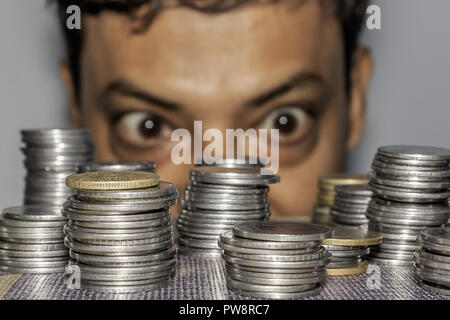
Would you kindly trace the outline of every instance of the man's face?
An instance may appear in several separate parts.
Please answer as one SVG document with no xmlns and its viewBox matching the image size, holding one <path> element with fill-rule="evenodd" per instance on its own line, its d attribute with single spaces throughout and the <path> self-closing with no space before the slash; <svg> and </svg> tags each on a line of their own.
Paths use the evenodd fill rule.
<svg viewBox="0 0 450 320">
<path fill-rule="evenodd" d="M 280 184 L 272 186 L 270 194 L 271 208 L 274 216 L 309 215 L 315 200 L 317 179 L 322 174 L 341 170 L 353 126 L 349 100 L 345 86 L 344 49 L 339 21 L 331 11 L 320 5 L 319 1 L 311 0 L 298 5 L 288 1 L 267 5 L 253 4 L 224 13 L 212 15 L 185 8 L 172 8 L 161 11 L 149 28 L 135 33 L 136 22 L 127 16 L 105 11 L 98 16 L 87 16 L 84 21 L 84 39 L 81 60 L 81 96 L 78 105 L 73 106 L 72 119 L 75 127 L 82 126 L 92 128 L 98 160 L 149 160 L 157 162 L 159 175 L 165 180 L 176 183 L 181 192 L 188 181 L 189 166 L 177 166 L 172 163 L 170 135 L 173 129 L 186 128 L 192 132 L 194 120 L 203 120 L 203 129 L 216 128 L 225 133 L 225 129 L 267 128 L 280 130 Z"/>
</svg>

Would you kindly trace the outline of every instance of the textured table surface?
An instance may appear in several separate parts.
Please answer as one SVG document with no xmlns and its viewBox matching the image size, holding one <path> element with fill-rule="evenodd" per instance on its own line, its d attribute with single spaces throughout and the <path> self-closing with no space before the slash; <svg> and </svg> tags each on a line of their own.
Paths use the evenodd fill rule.
<svg viewBox="0 0 450 320">
<path fill-rule="evenodd" d="M 125 299 L 140 300 L 144 299 L 153 300 L 157 299 L 194 300 L 221 300 L 250 299 L 235 294 L 227 290 L 225 282 L 224 266 L 221 259 L 203 259 L 179 255 L 175 276 L 168 286 L 162 289 L 151 292 L 131 294 L 105 294 L 79 290 L 71 290 L 66 288 L 66 276 L 62 274 L 40 275 L 13 275 L 0 273 L 0 299 L 22 299 L 33 300 L 37 299 L 52 300 L 76 300 Z M 317 296 L 306 298 L 311 300 L 394 300 L 398 299 L 407 300 L 450 300 L 450 296 L 444 296 L 431 293 L 419 287 L 415 278 L 412 267 L 391 267 L 379 266 L 379 282 L 374 281 L 377 277 L 373 273 L 353 276 L 331 277 L 326 281 L 321 293 Z"/>
</svg>

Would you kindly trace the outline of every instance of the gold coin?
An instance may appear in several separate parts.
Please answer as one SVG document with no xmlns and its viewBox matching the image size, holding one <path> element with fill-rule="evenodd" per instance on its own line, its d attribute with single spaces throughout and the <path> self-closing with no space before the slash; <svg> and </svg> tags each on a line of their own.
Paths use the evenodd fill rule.
<svg viewBox="0 0 450 320">
<path fill-rule="evenodd" d="M 330 187 L 339 185 L 360 184 L 368 183 L 368 175 L 366 174 L 353 174 L 339 173 L 335 173 L 337 174 L 333 174 L 322 176 L 319 179 L 319 185 L 321 185 L 325 187 L 323 188 Z"/>
<path fill-rule="evenodd" d="M 321 242 L 325 245 L 344 246 L 370 246 L 377 245 L 382 243 L 382 235 L 378 233 L 372 231 L 368 231 L 352 228 L 339 226 L 334 229 L 332 237 L 324 240 Z"/>
<path fill-rule="evenodd" d="M 341 276 L 352 275 L 361 274 L 366 272 L 369 266 L 369 262 L 367 261 L 362 261 L 358 266 L 347 268 L 327 268 L 327 272 L 329 276 Z"/>
<path fill-rule="evenodd" d="M 96 190 L 123 190 L 147 188 L 158 185 L 160 180 L 158 175 L 150 172 L 142 172 L 130 171 L 114 172 L 107 171 L 103 172 L 92 172 L 77 174 L 70 176 L 66 179 L 66 185 L 71 188 L 75 189 Z"/>
</svg>

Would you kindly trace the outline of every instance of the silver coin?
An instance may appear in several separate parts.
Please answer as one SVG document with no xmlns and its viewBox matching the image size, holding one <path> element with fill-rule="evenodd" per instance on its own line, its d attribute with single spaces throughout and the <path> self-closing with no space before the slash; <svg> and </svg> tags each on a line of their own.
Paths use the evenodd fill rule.
<svg viewBox="0 0 450 320">
<path fill-rule="evenodd" d="M 183 232 L 195 234 L 201 234 L 206 236 L 209 235 L 218 236 L 223 232 L 229 230 L 228 226 L 223 228 L 224 229 L 209 229 L 205 227 L 204 228 L 190 227 L 186 225 L 179 221 L 177 221 L 176 226 L 179 232 Z"/>
<path fill-rule="evenodd" d="M 239 265 L 246 266 L 262 268 L 271 269 L 269 268 L 280 269 L 296 269 L 316 267 L 324 266 L 329 262 L 331 258 L 331 254 L 327 253 L 324 258 L 315 260 L 310 260 L 298 262 L 276 262 L 260 261 L 252 260 L 237 258 L 224 254 L 222 256 L 226 262 Z"/>
<path fill-rule="evenodd" d="M 419 269 L 430 274 L 442 275 L 446 277 L 450 277 L 450 270 L 446 270 L 433 268 L 422 265 L 421 264 L 415 263 L 414 266 L 415 269 Z"/>
<path fill-rule="evenodd" d="M 235 225 L 233 228 L 234 235 L 249 239 L 287 242 L 298 241 L 319 241 L 331 236 L 332 230 L 325 226 L 296 222 L 255 222 L 253 223 L 246 223 Z"/>
<path fill-rule="evenodd" d="M 81 289 L 90 291 L 106 293 L 113 294 L 120 294 L 140 292 L 144 292 L 157 290 L 168 285 L 168 281 L 165 280 L 158 283 L 146 285 L 130 286 L 120 286 L 116 287 L 106 286 L 93 285 L 83 284 L 81 285 Z"/>
<path fill-rule="evenodd" d="M 267 199 L 267 193 L 259 194 L 253 195 L 255 194 L 237 194 L 217 193 L 207 192 L 191 191 L 186 189 L 183 196 L 195 199 L 206 200 L 224 200 L 229 201 L 234 199 L 240 201 L 248 201 L 252 200 L 261 201 L 261 202 Z"/>
<path fill-rule="evenodd" d="M 22 258 L 42 258 L 63 257 L 68 257 L 68 250 L 64 249 L 56 251 L 20 251 L 12 250 L 0 249 L 0 255 L 1 257 Z"/>
<path fill-rule="evenodd" d="M 242 222 L 264 220 L 262 219 L 249 219 L 239 220 L 215 219 L 217 220 L 211 219 L 203 219 L 194 217 L 184 214 L 180 213 L 179 218 L 186 222 L 195 224 L 208 225 L 222 225 L 226 226 L 231 229 L 231 227 L 235 224 Z"/>
<path fill-rule="evenodd" d="M 421 257 L 428 260 L 438 262 L 450 264 L 450 256 L 439 255 L 424 251 L 425 250 L 418 250 L 417 253 Z"/>
<path fill-rule="evenodd" d="M 407 220 L 410 219 L 414 220 L 437 221 L 444 220 L 444 223 L 447 218 L 448 218 L 448 214 L 441 214 L 423 213 L 421 214 L 413 212 L 403 213 L 402 212 L 392 213 L 394 212 L 378 211 L 374 209 L 370 208 L 369 207 L 368 212 L 372 215 L 378 217 L 384 217 L 390 219 L 403 219 Z"/>
<path fill-rule="evenodd" d="M 22 241 L 25 243 L 45 243 L 46 240 L 50 243 L 53 243 L 53 241 L 60 240 L 62 241 L 64 235 L 62 232 L 54 233 L 20 233 L 5 231 L 0 231 L 0 238 L 12 242 L 18 242 Z"/>
<path fill-rule="evenodd" d="M 89 172 L 108 171 L 137 171 L 152 172 L 156 172 L 156 163 L 147 161 L 103 161 L 101 162 L 92 162 L 81 165 L 78 166 L 78 172 L 81 173 Z"/>
<path fill-rule="evenodd" d="M 443 245 L 450 246 L 450 227 L 446 228 L 442 228 L 426 229 L 421 232 L 421 235 L 422 239 L 428 242 L 431 242 Z"/>
<path fill-rule="evenodd" d="M 209 224 L 205 222 L 203 223 L 196 223 L 182 217 L 177 218 L 177 223 L 190 228 L 198 228 L 200 229 L 204 228 L 211 229 L 212 232 L 215 229 L 223 230 L 232 229 L 230 228 L 234 225 L 214 223 L 210 224 Z"/>
<path fill-rule="evenodd" d="M 351 252 L 357 250 L 361 250 L 366 249 L 369 247 L 367 246 L 350 246 L 332 245 L 321 245 L 328 251 L 332 251 L 330 252 L 339 251 L 349 251 Z M 347 238 L 351 239 L 351 235 Z"/>
<path fill-rule="evenodd" d="M 126 247 L 133 246 L 146 245 L 158 243 L 172 239 L 172 232 L 167 233 L 162 235 L 151 238 L 131 240 L 123 240 L 89 239 L 81 239 L 72 237 L 69 233 L 67 237 L 70 241 L 77 241 L 81 243 L 91 245 L 114 246 L 119 246 Z"/>
<path fill-rule="evenodd" d="M 378 258 L 370 256 L 370 260 L 369 258 L 370 263 L 375 265 L 390 266 L 405 266 L 412 265 L 413 262 L 409 260 L 402 260 L 388 259 Z"/>
<path fill-rule="evenodd" d="M 125 276 L 143 274 L 145 275 L 156 272 L 164 272 L 170 269 L 175 267 L 176 262 L 173 258 L 172 260 L 164 261 L 157 265 L 145 266 L 118 267 L 102 266 L 91 266 L 76 262 L 72 260 L 69 261 L 69 265 L 74 265 L 80 268 L 81 275 L 88 274 L 92 274 L 114 276 Z"/>
<path fill-rule="evenodd" d="M 375 216 L 372 211 L 368 211 L 367 216 L 370 221 L 374 221 L 379 222 L 386 224 L 406 225 L 407 226 L 426 226 L 435 227 L 444 224 L 446 221 L 446 219 L 440 221 L 438 220 L 420 220 L 416 219 L 396 218 L 398 219 L 389 218 L 385 216 L 379 217 L 381 216 Z"/>
<path fill-rule="evenodd" d="M 0 224 L 1 226 L 17 228 L 30 228 L 28 229 L 37 228 L 58 228 L 62 229 L 63 227 L 67 222 L 66 220 L 62 221 L 26 221 L 10 219 L 7 219 L 2 216 L 0 216 Z"/>
<path fill-rule="evenodd" d="M 191 238 L 183 237 L 178 239 L 179 244 L 180 244 L 185 247 L 188 247 L 196 249 L 219 249 L 218 245 L 217 240 L 200 240 Z"/>
<path fill-rule="evenodd" d="M 431 260 L 427 258 L 424 258 L 420 252 L 414 252 L 413 255 L 414 260 L 417 264 L 422 265 L 426 267 L 432 268 L 445 270 L 449 271 L 450 269 L 450 264 L 446 263 L 447 262 L 442 262 Z"/>
<path fill-rule="evenodd" d="M 271 299 L 278 299 L 282 300 L 293 299 L 298 299 L 306 297 L 318 295 L 322 291 L 322 286 L 319 284 L 311 290 L 301 292 L 289 293 L 269 292 L 265 292 L 247 291 L 232 287 L 232 283 L 231 285 L 227 283 L 227 288 L 240 295 L 244 296 L 248 296 L 256 298 Z"/>
<path fill-rule="evenodd" d="M 332 260 L 330 259 L 325 263 L 320 265 L 308 267 L 300 268 L 286 268 L 282 269 L 278 268 L 263 269 L 265 268 L 256 267 L 241 265 L 230 262 L 225 261 L 226 268 L 237 268 L 241 270 L 252 272 L 269 272 L 273 274 L 287 275 L 308 274 L 314 272 L 318 272 L 322 271 L 326 272 L 326 265 Z"/>
<path fill-rule="evenodd" d="M 213 194 L 224 194 L 253 195 L 257 195 L 266 194 L 270 191 L 268 186 L 241 186 L 225 185 L 209 184 L 205 184 L 198 182 L 192 181 L 191 184 L 186 184 L 186 190 L 199 192 Z"/>
<path fill-rule="evenodd" d="M 165 276 L 161 275 L 161 276 L 157 278 L 153 278 L 138 280 L 120 280 L 112 281 L 92 280 L 88 280 L 81 278 L 81 286 L 86 285 L 103 286 L 113 288 L 133 286 L 141 286 L 146 285 L 159 284 L 165 281 L 169 281 L 171 279 L 171 275 L 167 275 Z"/>
<path fill-rule="evenodd" d="M 314 289 L 317 284 L 293 285 L 280 286 L 268 285 L 260 285 L 239 281 L 227 277 L 227 286 L 233 288 L 239 289 L 252 292 L 270 292 L 289 293 L 302 292 Z"/>
<path fill-rule="evenodd" d="M 240 275 L 234 273 L 227 269 L 227 276 L 233 280 L 242 282 L 250 284 L 260 285 L 275 286 L 295 286 L 300 285 L 315 284 L 323 282 L 326 279 L 327 275 L 323 274 L 320 276 L 307 278 L 289 279 L 278 279 L 269 277 L 263 278 L 253 277 Z"/>
<path fill-rule="evenodd" d="M 450 295 L 450 289 L 438 286 L 431 284 L 429 284 L 423 281 L 420 281 L 419 284 L 420 286 L 426 290 L 427 290 L 436 294 L 443 295 Z"/>
<path fill-rule="evenodd" d="M 349 268 L 359 266 L 361 262 L 361 259 L 359 258 L 351 259 L 340 261 L 334 261 L 333 257 L 331 261 L 327 266 L 327 268 L 331 269 L 342 268 Z"/>
<path fill-rule="evenodd" d="M 425 182 L 410 180 L 401 180 L 378 177 L 373 171 L 370 175 L 370 181 L 372 181 L 378 185 L 383 185 L 395 188 L 409 189 L 416 190 L 414 189 L 433 191 L 441 191 L 450 188 L 450 181 Z"/>
<path fill-rule="evenodd" d="M 52 274 L 63 273 L 65 270 L 64 266 L 60 267 L 46 267 L 34 268 L 16 267 L 6 266 L 0 265 L 0 271 L 9 273 L 14 274 Z"/>
<path fill-rule="evenodd" d="M 125 281 L 136 281 L 149 279 L 153 279 L 163 277 L 168 277 L 172 275 L 174 271 L 173 267 L 163 270 L 157 272 L 153 272 L 137 274 L 112 275 L 105 274 L 89 273 L 84 272 L 82 275 L 83 280 L 100 281 L 108 282 Z"/>
<path fill-rule="evenodd" d="M 247 167 L 237 166 L 226 167 L 208 166 L 203 166 L 199 167 L 195 167 L 190 170 L 190 177 L 204 177 L 220 179 L 246 179 L 255 180 L 263 178 L 272 178 L 275 176 L 273 174 L 267 175 L 261 175 L 261 169 L 263 168 L 245 166 Z"/>
<path fill-rule="evenodd" d="M 281 179 L 277 176 L 261 176 L 264 178 L 254 179 L 245 179 L 229 178 L 225 179 L 213 178 L 201 176 L 191 176 L 190 178 L 192 183 L 197 182 L 213 184 L 225 185 L 229 184 L 230 185 L 235 185 L 242 186 L 240 185 L 258 186 L 270 184 L 279 183 Z"/>
<path fill-rule="evenodd" d="M 375 247 L 377 249 L 381 251 L 387 250 L 388 251 L 414 251 L 419 249 L 420 248 L 418 245 L 408 244 L 401 244 L 389 243 L 383 242 L 383 243 Z"/>
<path fill-rule="evenodd" d="M 329 251 L 332 255 L 332 259 L 337 258 L 347 258 L 364 256 L 370 253 L 370 248 L 362 248 L 364 249 L 354 250 L 341 250 Z"/>
<path fill-rule="evenodd" d="M 148 212 L 146 211 L 156 210 L 160 209 L 167 208 L 176 204 L 176 199 L 174 198 L 167 199 L 163 198 L 157 201 L 147 202 L 127 202 L 123 201 L 119 202 L 115 202 L 114 204 L 108 203 L 103 203 L 82 201 L 78 200 L 75 196 L 72 196 L 67 199 L 67 203 L 71 208 L 84 210 L 95 211 L 106 211 L 110 214 L 113 212 L 119 212 L 122 214 L 129 213 Z"/>
<path fill-rule="evenodd" d="M 115 257 L 93 256 L 81 254 L 71 251 L 69 256 L 75 261 L 93 266 L 108 267 L 130 267 L 147 266 L 158 265 L 164 262 L 171 261 L 176 261 L 175 252 L 171 252 L 170 255 L 166 252 L 158 253 L 153 254 L 152 257 L 148 255 L 144 257 L 140 256 Z"/>
<path fill-rule="evenodd" d="M 92 233 L 99 234 L 119 235 L 130 234 L 128 235 L 135 234 L 139 234 L 156 232 L 160 232 L 165 229 L 170 228 L 172 224 L 170 220 L 162 225 L 153 226 L 136 228 L 119 228 L 123 225 L 118 224 L 116 229 L 113 225 L 111 228 L 102 228 L 84 227 L 73 223 L 69 223 L 71 229 L 78 232 Z"/>
<path fill-rule="evenodd" d="M 252 271 L 247 271 L 238 267 L 227 264 L 226 267 L 226 271 L 230 273 L 254 278 L 258 278 L 287 280 L 315 278 L 324 276 L 327 273 L 325 268 L 307 269 L 303 270 L 307 272 L 297 273 L 280 273 L 266 272 L 263 270 L 259 270 L 258 272 Z"/>
<path fill-rule="evenodd" d="M 70 237 L 81 240 L 102 240 L 109 241 L 107 240 L 116 241 L 137 240 L 148 239 L 166 235 L 172 231 L 171 226 L 165 226 L 167 227 L 157 229 L 157 230 L 139 233 L 108 233 L 88 232 L 76 230 L 69 224 L 64 227 L 64 233 Z"/>
<path fill-rule="evenodd" d="M 407 159 L 401 159 L 389 157 L 380 154 L 376 154 L 375 159 L 382 162 L 390 164 L 400 165 L 415 166 L 441 167 L 445 167 L 448 166 L 449 161 L 445 160 L 429 160 Z"/>
<path fill-rule="evenodd" d="M 444 170 L 447 168 L 445 167 L 420 166 L 416 165 L 414 166 L 402 165 L 394 164 L 390 164 L 380 161 L 379 161 L 375 158 L 371 164 L 371 168 L 376 171 L 379 169 L 384 169 L 400 171 L 413 171 L 428 172 L 432 172 Z"/>
<path fill-rule="evenodd" d="M 226 231 L 220 235 L 220 241 L 225 244 L 236 247 L 246 248 L 253 249 L 260 249 L 267 250 L 271 249 L 276 250 L 293 250 L 309 248 L 319 248 L 321 244 L 321 240 L 301 241 L 303 242 L 293 241 L 288 242 L 270 241 L 251 240 L 243 238 L 234 237 L 232 231 Z"/>
<path fill-rule="evenodd" d="M 84 228 L 99 229 L 103 229 L 107 231 L 111 229 L 124 230 L 140 230 L 154 228 L 152 229 L 163 227 L 171 224 L 172 220 L 170 214 L 165 218 L 159 219 L 145 220 L 125 222 L 111 222 L 107 221 L 103 222 L 95 221 L 96 222 L 84 221 L 70 220 L 71 225 L 75 228 L 75 226 Z"/>
<path fill-rule="evenodd" d="M 67 248 L 71 249 L 76 252 L 96 255 L 115 256 L 125 256 L 140 253 L 147 253 L 156 252 L 168 249 L 173 245 L 173 240 L 171 237 L 167 240 L 159 242 L 143 244 L 138 244 L 132 245 L 127 242 L 121 245 L 105 245 L 85 244 L 80 242 L 74 241 L 70 241 L 67 237 L 64 242 Z"/>
<path fill-rule="evenodd" d="M 375 194 L 389 200 L 405 202 L 418 202 L 422 203 L 431 202 L 441 201 L 450 198 L 450 191 L 429 193 L 421 192 L 408 192 L 404 190 L 400 190 L 393 188 L 377 185 L 370 183 L 371 190 L 373 190 Z"/>
<path fill-rule="evenodd" d="M 215 198 L 199 197 L 185 194 L 183 200 L 188 203 L 201 203 L 208 206 L 210 205 L 223 205 L 230 204 L 234 206 L 244 206 L 257 204 L 262 205 L 266 204 L 269 200 L 266 198 L 252 199 L 233 199 L 233 197 L 225 197 L 225 196 L 220 199 L 219 198 Z"/>
<path fill-rule="evenodd" d="M 177 230 L 180 235 L 184 237 L 196 239 L 201 240 L 213 240 L 217 241 L 219 237 L 221 232 L 220 231 L 216 234 L 204 234 L 200 232 L 190 232 L 186 231 L 184 227 L 180 225 L 178 226 L 177 224 Z"/>
<path fill-rule="evenodd" d="M 270 211 L 250 211 L 256 213 L 250 213 L 238 211 L 232 214 L 229 212 L 218 211 L 215 213 L 203 213 L 203 211 L 192 211 L 184 209 L 180 212 L 180 216 L 187 217 L 192 217 L 200 219 L 211 220 L 241 220 L 242 222 L 246 222 L 249 220 L 260 220 L 270 216 Z"/>
<path fill-rule="evenodd" d="M 295 255 L 308 254 L 319 251 L 317 247 L 300 249 L 295 249 L 291 250 L 287 249 L 258 249 L 241 247 L 229 245 L 219 241 L 219 247 L 224 250 L 243 254 L 270 255 L 282 256 L 285 255 Z"/>
<path fill-rule="evenodd" d="M 67 259 L 56 261 L 33 261 L 37 259 L 38 258 L 34 258 L 27 260 L 22 261 L 16 260 L 20 258 L 18 258 L 7 260 L 6 260 L 2 258 L 4 257 L 0 258 L 0 265 L 3 266 L 11 267 L 16 268 L 55 268 L 64 267 L 67 261 Z"/>
<path fill-rule="evenodd" d="M 420 235 L 417 239 L 417 243 L 422 247 L 429 251 L 445 255 L 450 255 L 450 247 L 448 246 L 436 243 L 423 240 L 421 236 Z"/>
<path fill-rule="evenodd" d="M 225 249 L 223 253 L 228 256 L 237 258 L 241 259 L 245 259 L 254 261 L 275 262 L 289 262 L 287 263 L 295 262 L 299 262 L 315 260 L 322 259 L 327 256 L 328 256 L 328 252 L 323 248 L 316 252 L 297 255 L 266 255 L 268 254 L 259 255 L 254 253 L 252 254 L 240 253 L 226 250 Z"/>
<path fill-rule="evenodd" d="M 179 244 L 178 247 L 180 255 L 181 254 L 186 255 L 203 257 L 220 258 L 221 254 L 221 250 L 211 249 L 203 249 L 187 247 Z"/>
<path fill-rule="evenodd" d="M 101 222 L 105 222 L 105 220 L 112 223 L 143 221 L 144 220 L 157 220 L 162 218 L 166 218 L 170 216 L 170 210 L 161 210 L 143 213 L 129 214 L 125 214 L 121 212 L 99 211 L 75 210 L 69 207 L 66 202 L 63 207 L 62 214 L 67 218 L 71 220 L 82 221 Z"/>
<path fill-rule="evenodd" d="M 416 235 L 420 234 L 420 233 L 423 228 L 422 226 L 407 226 L 397 225 L 387 224 L 376 222 L 369 222 L 369 230 L 381 233 L 396 234 L 405 234 Z"/>
<path fill-rule="evenodd" d="M 389 252 L 385 251 L 378 251 L 374 249 L 373 248 L 370 252 L 370 257 L 380 258 L 385 259 L 399 260 L 403 260 L 412 261 L 413 259 L 413 254 L 411 253 L 406 254 L 399 251 L 393 251 Z"/>
<path fill-rule="evenodd" d="M 372 193 L 368 188 L 367 184 L 359 184 L 355 185 L 348 185 L 336 186 L 335 190 L 338 194 L 352 196 L 372 197 Z"/>
<path fill-rule="evenodd" d="M 194 211 L 196 209 L 214 210 L 227 211 L 233 211 L 254 210 L 267 210 L 269 207 L 269 202 L 263 203 L 256 203 L 240 204 L 222 203 L 200 202 L 195 202 L 182 199 L 180 204 L 185 208 Z"/>
<path fill-rule="evenodd" d="M 22 251 L 33 251 L 37 252 L 48 251 L 55 251 L 64 250 L 66 249 L 65 245 L 61 242 L 53 244 L 29 244 L 11 243 L 0 241 L 0 248 L 5 250 Z"/>
<path fill-rule="evenodd" d="M 61 215 L 60 207 L 52 207 L 41 205 L 32 205 L 30 206 L 23 206 L 7 208 L 3 210 L 2 214 L 5 218 L 9 219 L 13 219 L 25 221 L 64 221 L 67 219 Z"/>
<path fill-rule="evenodd" d="M 425 146 L 399 145 L 395 146 L 386 146 L 378 148 L 377 153 L 384 156 L 397 159 L 416 160 L 439 161 L 450 161 L 450 150 L 435 147 Z"/>
</svg>

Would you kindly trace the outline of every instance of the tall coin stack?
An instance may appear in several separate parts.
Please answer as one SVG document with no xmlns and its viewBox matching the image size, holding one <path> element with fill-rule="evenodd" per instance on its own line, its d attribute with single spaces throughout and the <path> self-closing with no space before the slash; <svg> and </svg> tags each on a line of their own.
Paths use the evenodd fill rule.
<svg viewBox="0 0 450 320">
<path fill-rule="evenodd" d="M 331 236 L 331 229 L 325 226 L 302 223 L 274 222 L 239 223 L 233 227 L 232 231 L 227 231 L 221 235 L 219 244 L 222 249 L 226 267 L 227 288 L 241 295 L 259 298 L 286 299 L 302 298 L 320 293 L 323 283 L 327 277 L 326 265 L 330 262 L 331 255 L 321 245 L 321 241 Z"/>
<path fill-rule="evenodd" d="M 36 130 L 22 130 L 21 133 L 25 146 L 22 150 L 26 158 L 24 164 L 27 170 L 24 204 L 45 204 L 59 206 L 63 204 L 72 191 L 65 184 L 65 179 L 76 172 L 78 164 L 93 161 L 94 146 L 92 142 L 90 131 L 86 130 L 56 129 L 40 129 Z"/>
<path fill-rule="evenodd" d="M 67 223 L 67 219 L 62 216 L 60 207 L 54 207 L 43 205 L 29 205 L 27 206 L 15 207 L 4 209 L 0 217 L 0 271 L 12 273 L 57 273 L 64 272 L 64 268 L 69 259 L 68 255 L 68 251 L 64 244 L 63 226 Z"/>
<path fill-rule="evenodd" d="M 232 228 L 233 224 L 245 222 L 262 221 L 269 219 L 270 209 L 268 198 L 269 189 L 268 184 L 279 182 L 279 177 L 272 174 L 262 175 L 260 166 L 230 164 L 226 166 L 201 166 L 191 169 L 190 174 L 191 183 L 186 186 L 184 197 L 181 203 L 183 208 L 177 220 L 176 225 L 179 234 L 178 247 L 181 252 L 192 255 L 215 256 L 220 257 L 221 252 L 218 246 L 218 240 L 221 233 Z"/>
<path fill-rule="evenodd" d="M 70 269 L 79 268 L 81 279 L 81 289 L 110 293 L 124 293 L 146 291 L 151 291 L 167 284 L 174 271 L 177 251 L 173 244 L 173 235 L 169 207 L 176 203 L 178 195 L 176 187 L 171 183 L 159 181 L 159 177 L 155 173 L 126 171 L 124 172 L 93 172 L 74 175 L 67 179 L 67 185 L 76 190 L 76 195 L 70 197 L 64 205 L 63 214 L 70 220 L 64 229 L 66 235 L 65 244 L 70 250 Z"/>
<path fill-rule="evenodd" d="M 420 146 L 387 146 L 379 148 L 372 163 L 372 170 L 369 185 L 375 196 L 369 205 L 367 216 L 370 221 L 369 228 L 374 231 L 382 233 L 384 242 L 380 245 L 371 249 L 371 261 L 383 264 L 411 264 L 413 259 L 413 252 L 418 249 L 416 238 L 424 228 L 438 227 L 447 223 L 450 211 L 448 203 L 450 182 L 450 171 L 449 167 L 450 155 L 450 150 L 432 147 Z"/>
<path fill-rule="evenodd" d="M 128 171 L 151 172 L 156 173 L 156 163 L 148 161 L 126 161 L 119 160 L 115 161 L 101 161 L 85 163 L 78 166 L 77 172 L 80 173 L 92 172 L 111 171 Z"/>
<path fill-rule="evenodd" d="M 368 205 L 373 195 L 372 191 L 370 191 L 367 184 L 362 184 L 358 185 L 336 186 L 336 197 L 331 212 L 333 218 L 333 222 L 337 225 L 356 227 L 367 230 L 369 221 L 366 216 Z"/>
<path fill-rule="evenodd" d="M 416 276 L 419 278 L 421 286 L 425 289 L 438 294 L 450 295 L 450 228 L 434 228 L 423 230 L 418 238 L 418 242 L 421 247 L 421 249 L 414 253 L 415 266 L 414 267 Z"/>
<path fill-rule="evenodd" d="M 318 194 L 317 203 L 314 208 L 313 217 L 313 222 L 323 224 L 332 224 L 332 218 L 331 211 L 336 196 L 336 192 L 335 188 L 338 186 L 350 185 L 355 184 L 363 184 L 368 182 L 368 176 L 359 174 L 341 174 L 337 173 L 335 174 L 325 175 L 319 178 L 318 185 L 319 192 Z"/>
<path fill-rule="evenodd" d="M 366 272 L 369 264 L 365 257 L 369 254 L 371 246 L 378 245 L 382 242 L 382 238 L 381 234 L 369 231 L 347 227 L 338 226 L 333 230 L 333 234 L 330 238 L 323 240 L 323 245 L 332 255 L 331 261 L 327 268 L 328 275 L 333 276 L 339 276 L 359 274 Z"/>
</svg>

